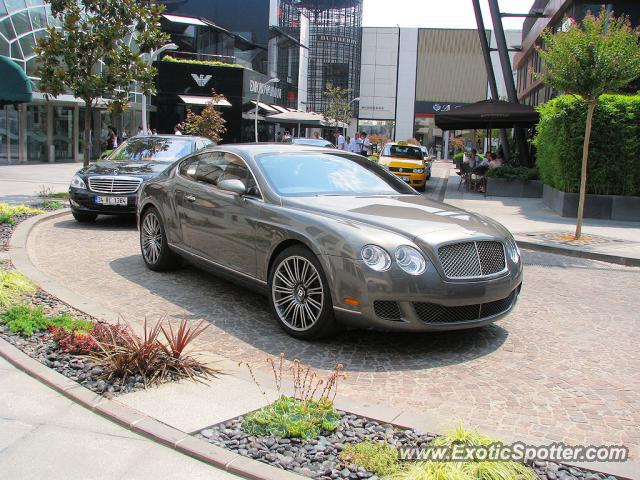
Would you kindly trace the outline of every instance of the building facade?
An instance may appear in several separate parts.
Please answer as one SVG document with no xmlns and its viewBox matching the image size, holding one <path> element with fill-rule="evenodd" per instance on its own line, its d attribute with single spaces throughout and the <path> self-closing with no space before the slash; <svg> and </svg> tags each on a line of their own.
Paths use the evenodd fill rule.
<svg viewBox="0 0 640 480">
<path fill-rule="evenodd" d="M 517 72 L 517 86 L 518 98 L 521 103 L 534 106 L 544 103 L 558 94 L 543 84 L 541 80 L 535 78 L 535 74 L 542 71 L 541 59 L 535 48 L 541 41 L 540 35 L 547 28 L 557 32 L 561 29 L 566 18 L 570 18 L 580 22 L 588 12 L 597 13 L 603 6 L 614 11 L 617 16 L 626 15 L 630 17 L 632 24 L 636 26 L 640 24 L 640 3 L 636 0 L 617 0 L 612 2 L 577 0 L 536 0 L 532 7 L 531 12 L 542 11 L 545 17 L 540 18 L 527 18 L 524 23 L 522 34 L 522 51 L 515 56 L 514 67 Z M 640 85 L 634 84 L 629 91 L 637 91 Z"/>
<path fill-rule="evenodd" d="M 309 20 L 309 55 L 307 93 L 309 111 L 324 112 L 328 106 L 324 91 L 329 83 L 349 90 L 349 100 L 359 97 L 362 24 L 362 0 L 296 0 L 296 4 Z"/>
<path fill-rule="evenodd" d="M 362 56 L 360 98 L 357 123 L 359 131 L 386 135 L 395 140 L 414 138 L 433 150 L 442 150 L 444 146 L 444 133 L 435 126 L 435 113 L 478 101 L 487 99 L 487 77 L 477 30 L 396 28 L 374 28 L 364 27 L 362 37 Z"/>
</svg>

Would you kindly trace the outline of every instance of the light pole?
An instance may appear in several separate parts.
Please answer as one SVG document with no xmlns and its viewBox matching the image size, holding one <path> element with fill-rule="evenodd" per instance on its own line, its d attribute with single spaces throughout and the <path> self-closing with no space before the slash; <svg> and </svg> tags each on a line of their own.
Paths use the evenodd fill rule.
<svg viewBox="0 0 640 480">
<path fill-rule="evenodd" d="M 178 46 L 174 43 L 170 43 L 163 46 L 157 50 L 153 50 L 148 53 L 142 54 L 149 57 L 148 64 L 151 66 L 154 60 L 159 55 L 165 51 L 170 50 L 177 50 Z M 143 133 L 146 134 L 148 133 L 147 117 L 147 94 L 143 92 L 142 103 L 142 125 Z"/>
<path fill-rule="evenodd" d="M 258 87 L 257 97 L 255 109 L 255 142 L 257 143 L 259 142 L 258 133 L 258 108 L 260 101 L 260 99 L 262 88 L 264 88 L 268 85 L 274 83 L 278 83 L 280 80 L 277 78 L 272 78 L 263 84 Z"/>
<path fill-rule="evenodd" d="M 360 101 L 360 97 L 356 97 L 350 101 L 348 105 L 349 105 L 350 108 L 352 104 L 357 101 L 359 102 Z M 358 119 L 356 115 L 356 129 L 357 131 L 358 123 Z"/>
</svg>

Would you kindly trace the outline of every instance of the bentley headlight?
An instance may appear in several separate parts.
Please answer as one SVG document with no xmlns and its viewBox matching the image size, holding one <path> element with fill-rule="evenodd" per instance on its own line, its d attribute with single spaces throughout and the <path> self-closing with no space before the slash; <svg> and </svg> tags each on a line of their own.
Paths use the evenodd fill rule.
<svg viewBox="0 0 640 480">
<path fill-rule="evenodd" d="M 391 259 L 388 253 L 381 247 L 374 245 L 365 245 L 361 251 L 361 256 L 365 264 L 375 271 L 385 271 L 389 269 L 391 265 Z"/>
<path fill-rule="evenodd" d="M 507 251 L 508 255 L 512 262 L 517 264 L 520 260 L 521 254 L 516 242 L 513 236 L 509 236 L 506 241 L 507 245 Z"/>
<path fill-rule="evenodd" d="M 424 173 L 424 169 L 413 169 L 413 173 L 421 174 Z"/>
<path fill-rule="evenodd" d="M 74 175 L 71 181 L 71 187 L 77 188 L 80 189 L 86 189 L 86 187 L 85 183 L 82 178 L 78 175 L 76 175 L 78 174 Z"/>
<path fill-rule="evenodd" d="M 398 266 L 407 273 L 411 275 L 421 275 L 426 269 L 427 264 L 423 255 L 416 249 L 410 246 L 399 246 L 395 252 L 395 259 Z"/>
</svg>

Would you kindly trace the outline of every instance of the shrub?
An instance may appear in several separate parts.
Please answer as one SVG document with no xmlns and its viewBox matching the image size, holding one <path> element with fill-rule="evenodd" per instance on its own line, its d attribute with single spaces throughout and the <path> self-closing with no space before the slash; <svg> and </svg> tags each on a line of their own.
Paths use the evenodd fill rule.
<svg viewBox="0 0 640 480">
<path fill-rule="evenodd" d="M 4 203 L 0 203 L 0 224 L 15 224 L 15 216 L 26 215 L 34 215 L 44 213 L 44 211 L 39 209 L 21 205 L 14 206 Z"/>
<path fill-rule="evenodd" d="M 0 316 L 0 321 L 7 324 L 9 330 L 13 333 L 30 336 L 36 331 L 45 330 L 51 328 L 57 329 L 58 328 L 70 331 L 86 332 L 93 326 L 92 322 L 76 319 L 65 313 L 57 316 L 47 317 L 44 313 L 42 307 L 33 308 L 23 305 L 11 307 Z"/>
<path fill-rule="evenodd" d="M 513 461 L 472 460 L 463 462 L 445 461 L 428 461 L 415 463 L 393 475 L 392 478 L 396 480 L 506 480 L 535 480 L 537 477 L 534 472 L 523 464 Z M 475 430 L 468 430 L 460 426 L 450 432 L 433 440 L 429 445 L 436 447 L 451 447 L 455 444 L 461 444 L 467 446 L 488 446 L 498 443 L 495 439 L 482 435 Z"/>
<path fill-rule="evenodd" d="M 29 295 L 34 293 L 36 289 L 32 282 L 19 272 L 15 270 L 7 271 L 0 269 L 0 310 L 6 309 L 21 302 L 23 295 Z"/>
<path fill-rule="evenodd" d="M 113 325 L 103 322 L 96 322 L 88 331 L 76 330 L 78 329 L 69 330 L 62 327 L 58 327 L 50 326 L 49 328 L 52 338 L 57 344 L 60 349 L 67 353 L 79 355 L 87 355 L 99 351 L 98 342 L 103 342 L 121 338 L 126 327 L 120 324 Z"/>
<path fill-rule="evenodd" d="M 316 438 L 323 431 L 332 431 L 336 429 L 340 420 L 340 415 L 334 408 L 332 402 L 326 398 L 304 401 L 291 397 L 283 396 L 269 405 L 247 415 L 242 424 L 242 429 L 249 434 L 259 436 L 267 436 L 271 435 L 283 438 L 295 437 L 302 438 Z"/>
<path fill-rule="evenodd" d="M 378 442 L 367 441 L 355 444 L 347 444 L 340 455 L 340 459 L 346 463 L 352 463 L 374 473 L 379 476 L 386 476 L 391 475 L 399 471 L 400 467 L 398 459 L 398 453 L 396 449 L 389 444 Z"/>
<path fill-rule="evenodd" d="M 521 166 L 515 166 L 506 165 L 494 168 L 490 168 L 487 172 L 488 177 L 504 178 L 510 180 L 518 180 L 527 181 L 539 179 L 539 174 L 537 168 L 529 168 Z"/>
<path fill-rule="evenodd" d="M 455 161 L 460 161 L 464 160 L 464 158 L 465 152 L 459 152 L 453 155 L 454 162 Z M 481 160 L 484 159 L 484 155 L 483 154 L 477 153 L 477 155 Z"/>
<path fill-rule="evenodd" d="M 603 95 L 600 100 L 594 114 L 592 135 L 590 146 L 586 192 L 592 194 L 640 195 L 640 110 L 640 95 Z M 539 107 L 540 118 L 534 143 L 537 148 L 537 165 L 544 183 L 562 191 L 575 193 L 579 191 L 583 141 L 587 107 L 581 99 L 573 96 L 563 95 Z"/>
<path fill-rule="evenodd" d="M 326 378 L 322 378 L 313 368 L 303 365 L 297 358 L 285 365 L 283 352 L 276 363 L 272 358 L 267 358 L 266 362 L 271 366 L 278 398 L 267 406 L 245 417 L 242 427 L 245 432 L 257 435 L 275 435 L 283 437 L 290 437 L 313 438 L 318 436 L 322 430 L 332 431 L 338 426 L 340 416 L 333 407 L 333 401 L 337 393 L 338 381 L 347 377 L 342 373 L 343 365 L 338 363 Z M 293 395 L 282 394 L 282 386 L 284 375 L 291 375 L 293 386 Z M 266 398 L 266 394 L 262 390 L 256 379 L 250 364 L 240 361 L 239 365 L 246 364 L 253 380 Z"/>
<path fill-rule="evenodd" d="M 38 204 L 40 205 L 38 206 L 45 210 L 54 210 L 59 209 L 64 207 L 64 204 L 60 202 L 56 201 L 44 201 Z"/>
<path fill-rule="evenodd" d="M 127 324 L 118 328 L 103 326 L 103 339 L 93 337 L 98 347 L 91 357 L 103 367 L 103 378 L 119 378 L 125 381 L 131 376 L 142 375 L 145 386 L 176 378 L 190 378 L 194 380 L 205 379 L 215 375 L 219 371 L 208 366 L 195 357 L 185 353 L 190 344 L 209 326 L 203 322 L 191 328 L 186 328 L 186 320 L 183 320 L 177 332 L 165 329 L 162 318 L 150 326 L 145 319 L 143 336 L 138 336 Z M 164 335 L 165 343 L 161 339 L 160 334 Z"/>
</svg>

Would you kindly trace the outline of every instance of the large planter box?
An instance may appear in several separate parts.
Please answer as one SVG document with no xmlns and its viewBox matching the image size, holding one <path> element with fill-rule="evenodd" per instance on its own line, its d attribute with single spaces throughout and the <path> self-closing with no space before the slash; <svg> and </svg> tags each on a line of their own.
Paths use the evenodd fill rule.
<svg viewBox="0 0 640 480">
<path fill-rule="evenodd" d="M 487 177 L 487 185 L 486 192 L 487 196 L 510 197 L 539 198 L 543 197 L 543 183 L 538 180 L 522 181 L 524 180 L 515 180 L 493 177 Z"/>
<path fill-rule="evenodd" d="M 597 195 L 587 194 L 585 199 L 584 218 L 590 218 L 629 221 L 640 221 L 640 197 L 612 195 Z M 577 213 L 579 198 L 579 194 L 563 192 L 544 184 L 543 197 L 543 202 L 547 206 L 563 217 L 577 217 Z"/>
</svg>

